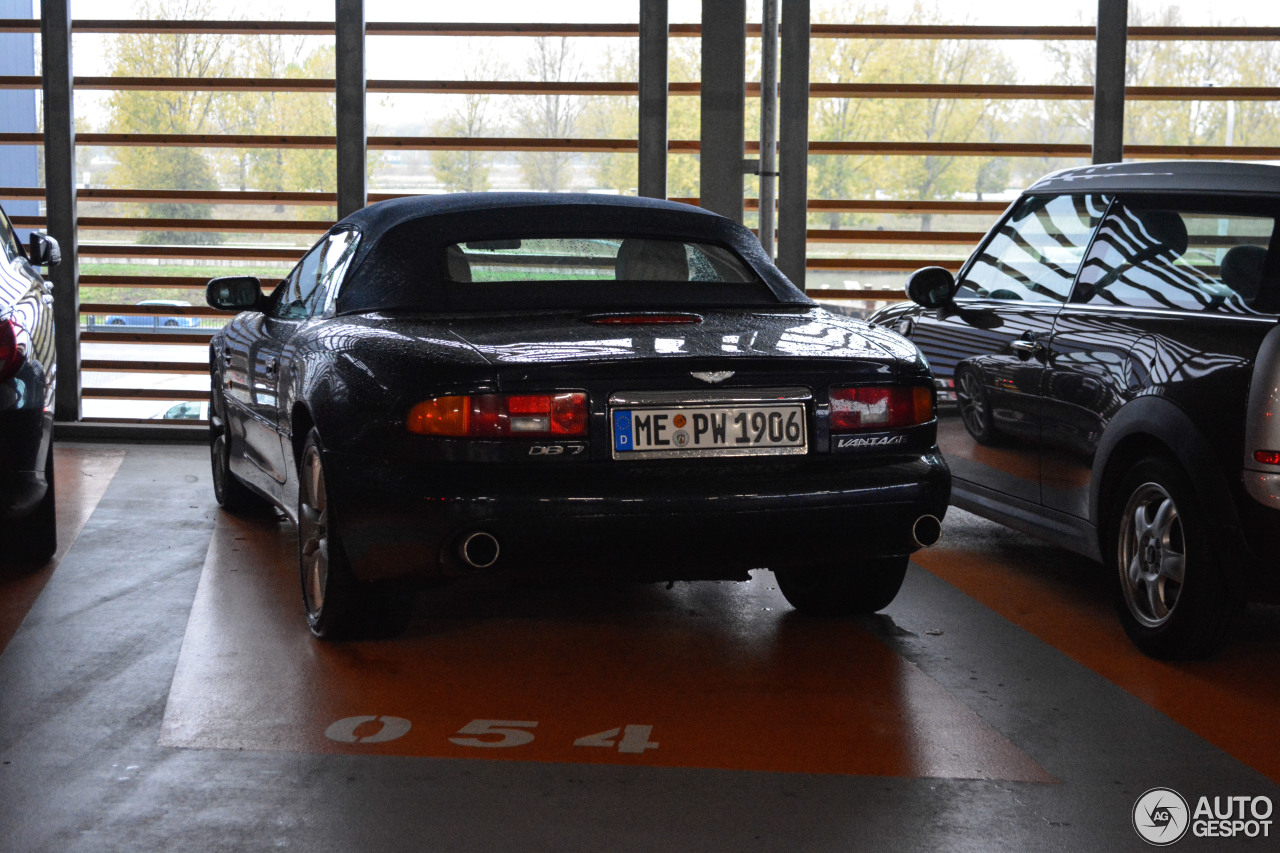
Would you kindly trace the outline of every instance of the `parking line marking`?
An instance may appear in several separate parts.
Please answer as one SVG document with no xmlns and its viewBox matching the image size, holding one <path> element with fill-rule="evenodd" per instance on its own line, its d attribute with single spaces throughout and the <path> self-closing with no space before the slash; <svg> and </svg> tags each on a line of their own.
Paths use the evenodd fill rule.
<svg viewBox="0 0 1280 853">
<path fill-rule="evenodd" d="M 945 533 L 939 545 L 916 554 L 914 562 L 988 607 L 1276 782 L 1280 782 L 1280 735 L 1275 726 L 1276 708 L 1280 706 L 1280 681 L 1259 674 L 1280 671 L 1280 646 L 1274 633 L 1252 639 L 1235 635 L 1216 658 L 1204 661 L 1161 662 L 1145 656 L 1128 640 L 1112 607 L 1109 588 L 1096 575 L 1103 570 L 1085 559 L 1027 538 L 1010 530 L 993 526 L 992 539 L 981 545 L 948 545 Z M 1046 559 L 1064 563 L 1062 570 L 1045 566 Z M 999 559 L 994 559 L 996 538 L 1000 540 Z"/>
</svg>

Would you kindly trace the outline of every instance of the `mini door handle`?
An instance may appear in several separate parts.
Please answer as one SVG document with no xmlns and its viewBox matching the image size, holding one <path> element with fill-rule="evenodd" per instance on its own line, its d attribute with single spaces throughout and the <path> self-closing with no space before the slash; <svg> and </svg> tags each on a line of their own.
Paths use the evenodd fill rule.
<svg viewBox="0 0 1280 853">
<path fill-rule="evenodd" d="M 1026 358 L 1039 354 L 1044 350 L 1043 344 L 1033 340 L 1023 339 L 1018 339 L 1010 342 L 1010 347 L 1019 357 Z"/>
<path fill-rule="evenodd" d="M 271 357 L 266 360 L 265 371 L 268 375 L 273 375 L 276 373 L 278 365 L 278 359 Z"/>
</svg>

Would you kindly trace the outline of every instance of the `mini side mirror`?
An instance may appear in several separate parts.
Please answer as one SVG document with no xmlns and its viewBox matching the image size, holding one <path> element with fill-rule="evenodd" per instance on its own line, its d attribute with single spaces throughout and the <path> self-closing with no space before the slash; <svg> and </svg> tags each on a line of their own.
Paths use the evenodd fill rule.
<svg viewBox="0 0 1280 853">
<path fill-rule="evenodd" d="M 957 284 L 951 272 L 944 268 L 934 266 L 920 269 L 910 275 L 906 285 L 906 295 L 910 300 L 923 307 L 931 309 L 940 308 L 951 302 L 957 289 Z"/>
<path fill-rule="evenodd" d="M 34 266 L 46 266 L 51 267 L 57 265 L 61 259 L 60 247 L 56 239 L 41 232 L 32 232 L 29 237 L 28 252 L 29 262 Z"/>
<path fill-rule="evenodd" d="M 249 310 L 260 310 L 265 300 L 259 279 L 252 276 L 230 276 L 216 278 L 209 281 L 206 288 L 206 301 L 208 305 L 219 310 L 239 312 Z"/>
</svg>

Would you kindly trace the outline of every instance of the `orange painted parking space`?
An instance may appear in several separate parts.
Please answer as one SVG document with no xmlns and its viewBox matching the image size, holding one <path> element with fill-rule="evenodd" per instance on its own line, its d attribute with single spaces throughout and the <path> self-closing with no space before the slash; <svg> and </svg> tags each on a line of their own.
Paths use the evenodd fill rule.
<svg viewBox="0 0 1280 853">
<path fill-rule="evenodd" d="M 55 446 L 54 454 L 55 500 L 58 537 L 58 547 L 53 559 L 43 567 L 6 567 L 0 574 L 0 653 L 5 648 L 43 589 L 58 563 L 66 554 L 101 499 L 125 456 L 124 450 Z"/>
<path fill-rule="evenodd" d="M 986 541 L 949 543 L 945 536 L 938 546 L 916 555 L 917 564 L 1104 677 L 1273 780 L 1280 783 L 1280 732 L 1275 725 L 1280 704 L 1280 681 L 1273 676 L 1280 668 L 1280 614 L 1273 608 L 1257 608 L 1246 614 L 1238 630 L 1218 656 L 1207 661 L 1163 662 L 1147 658 L 1131 644 L 1121 628 L 1111 603 L 1110 577 L 1089 561 L 993 524 Z"/>
<path fill-rule="evenodd" d="M 854 623 L 804 618 L 792 613 L 765 572 L 748 584 L 693 584 L 674 587 L 630 585 L 551 589 L 478 581 L 428 593 L 405 637 L 392 641 L 328 644 L 312 640 L 302 620 L 290 525 L 241 520 L 223 513 L 217 522 L 164 717 L 161 743 L 174 747 L 263 749 L 372 754 L 1052 782 L 1048 774 L 935 682 Z"/>
</svg>

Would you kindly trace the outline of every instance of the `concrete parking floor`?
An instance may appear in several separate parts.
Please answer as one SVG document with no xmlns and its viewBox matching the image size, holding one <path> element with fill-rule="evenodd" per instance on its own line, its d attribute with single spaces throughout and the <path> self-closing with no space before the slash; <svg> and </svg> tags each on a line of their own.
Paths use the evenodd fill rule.
<svg viewBox="0 0 1280 853">
<path fill-rule="evenodd" d="M 1150 788 L 1172 788 L 1194 809 L 1244 796 L 1253 810 L 1280 800 L 1280 616 L 1275 608 L 1251 607 L 1225 652 L 1213 661 L 1174 665 L 1151 661 L 1132 651 L 1111 614 L 1106 577 L 1099 567 L 963 513 L 949 513 L 940 545 L 917 556 L 901 595 L 882 615 L 854 621 L 808 619 L 789 611 L 766 570 L 746 584 L 606 585 L 583 588 L 529 587 L 481 577 L 423 597 L 407 634 L 398 640 L 337 645 L 312 641 L 301 615 L 288 523 L 228 516 L 213 501 L 205 448 L 188 445 L 62 444 L 57 459 L 62 544 L 55 564 L 0 572 L 0 851 L 754 850 L 1142 850 L 1149 846 L 1134 829 L 1134 805 Z M 1275 836 L 1204 837 L 1222 826 L 1174 813 L 1192 827 L 1175 850 L 1270 850 Z"/>
</svg>

